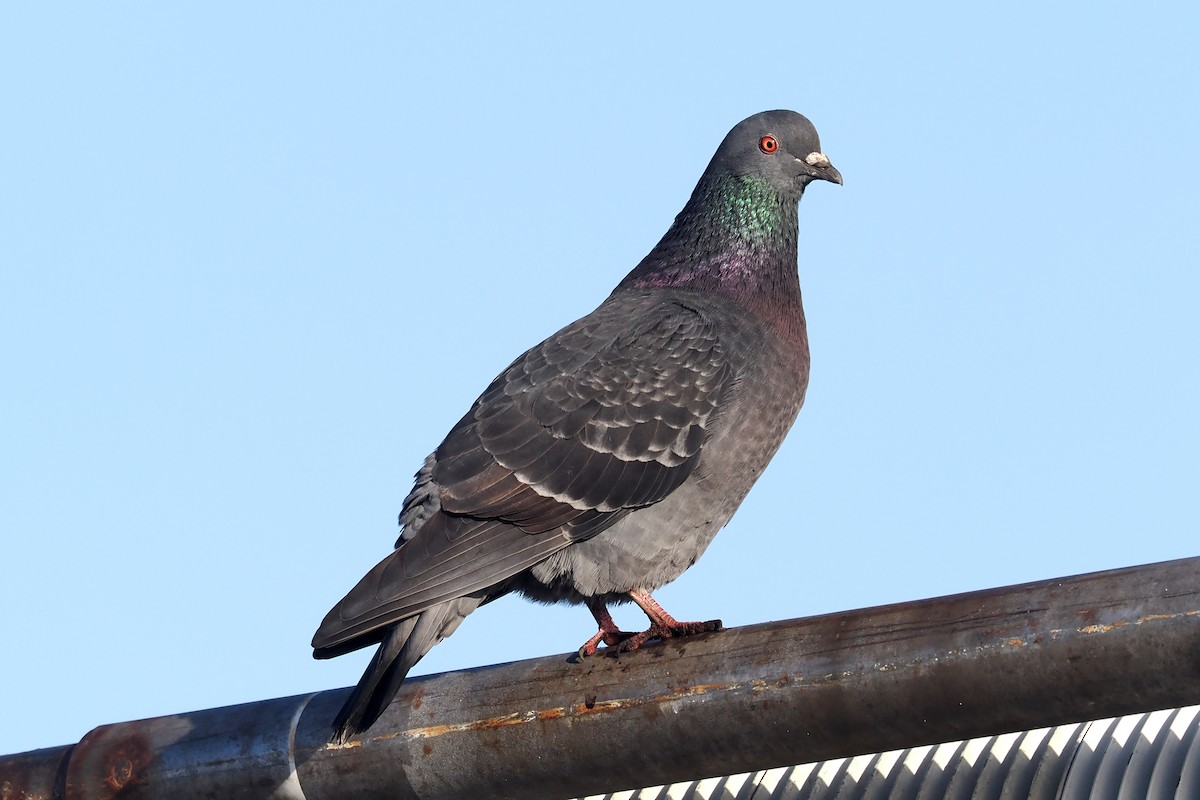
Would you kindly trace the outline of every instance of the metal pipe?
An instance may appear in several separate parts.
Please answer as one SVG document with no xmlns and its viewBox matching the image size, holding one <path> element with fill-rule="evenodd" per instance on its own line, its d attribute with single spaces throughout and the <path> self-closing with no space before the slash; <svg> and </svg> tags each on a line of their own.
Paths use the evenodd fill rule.
<svg viewBox="0 0 1200 800">
<path fill-rule="evenodd" d="M 0 792 L 6 798 L 58 796 L 70 800 L 98 798 L 413 798 L 565 798 L 1200 703 L 1200 557 L 958 595 L 749 627 L 657 644 L 619 658 L 593 657 L 578 664 L 560 655 L 411 680 L 366 738 L 336 748 L 326 743 L 332 717 L 348 693 L 346 689 L 98 727 L 75 745 L 0 758 Z"/>
</svg>

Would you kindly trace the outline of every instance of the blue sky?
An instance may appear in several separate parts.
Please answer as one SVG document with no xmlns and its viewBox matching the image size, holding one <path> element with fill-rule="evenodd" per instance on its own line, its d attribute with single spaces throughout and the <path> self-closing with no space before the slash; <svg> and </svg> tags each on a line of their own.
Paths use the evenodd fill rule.
<svg viewBox="0 0 1200 800">
<path fill-rule="evenodd" d="M 0 101 L 5 109 L 0 160 L 0 531 L 0 611 L 7 651 L 0 672 L 0 754 L 72 742 L 99 724 L 344 686 L 356 681 L 369 653 L 315 663 L 308 642 L 323 614 L 389 549 L 411 474 L 484 386 L 513 356 L 596 305 L 667 229 L 726 130 L 750 113 L 784 106 L 810 116 L 846 186 L 815 185 L 801 202 L 801 271 L 814 361 L 808 402 L 787 442 L 739 513 L 693 570 L 656 596 L 678 617 L 750 624 L 1198 554 L 1200 426 L 1197 422 L 1200 262 L 1197 9 L 1193 4 L 814 6 L 488 9 L 197 3 L 9 6 L 0 12 Z M 595 629 L 585 609 L 541 607 L 510 597 L 476 613 L 415 670 L 436 672 L 573 650 Z M 619 610 L 618 622 L 642 624 L 635 610 Z"/>
</svg>

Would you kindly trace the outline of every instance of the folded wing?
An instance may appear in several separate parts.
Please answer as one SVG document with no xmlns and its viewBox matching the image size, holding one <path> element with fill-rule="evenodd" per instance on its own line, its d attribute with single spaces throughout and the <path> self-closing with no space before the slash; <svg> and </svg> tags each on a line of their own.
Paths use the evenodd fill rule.
<svg viewBox="0 0 1200 800">
<path fill-rule="evenodd" d="M 376 566 L 326 617 L 313 641 L 317 657 L 328 657 L 380 641 L 385 627 L 445 601 L 491 588 L 574 542 L 595 535 L 634 509 L 658 502 L 680 486 L 695 469 L 712 424 L 737 381 L 719 340 L 702 314 L 678 302 L 646 295 L 616 295 L 595 311 L 523 354 L 490 385 L 435 451 L 406 502 L 403 531 L 396 550 Z"/>
</svg>

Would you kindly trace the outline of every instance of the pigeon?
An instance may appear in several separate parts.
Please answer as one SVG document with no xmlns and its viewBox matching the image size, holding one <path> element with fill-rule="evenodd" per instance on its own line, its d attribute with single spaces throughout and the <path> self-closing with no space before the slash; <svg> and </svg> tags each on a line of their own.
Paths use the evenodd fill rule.
<svg viewBox="0 0 1200 800">
<path fill-rule="evenodd" d="M 684 207 L 660 241 L 597 308 L 520 355 L 491 383 L 420 468 L 400 514 L 401 533 L 394 548 L 326 616 L 312 640 L 315 658 L 329 658 L 375 644 L 377 651 L 334 722 L 331 741 L 342 744 L 365 732 L 388 707 L 411 668 L 479 606 L 513 591 L 537 601 L 585 604 L 599 628 L 578 651 L 585 658 L 604 646 L 625 653 L 653 640 L 721 630 L 721 621 L 677 622 L 649 593 L 677 578 L 694 563 L 731 517 L 781 444 L 802 406 L 809 377 L 809 354 L 798 272 L 798 201 L 811 181 L 843 182 L 822 150 L 813 124 L 797 112 L 778 110 L 759 113 L 739 123 L 726 135 Z M 647 614 L 651 626 L 638 634 L 619 630 L 607 606 L 633 601 Z"/>
</svg>

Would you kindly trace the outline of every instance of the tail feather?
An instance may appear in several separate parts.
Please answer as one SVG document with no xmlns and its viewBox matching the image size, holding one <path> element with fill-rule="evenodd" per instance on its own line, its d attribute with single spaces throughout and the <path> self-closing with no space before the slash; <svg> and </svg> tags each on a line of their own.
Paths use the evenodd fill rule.
<svg viewBox="0 0 1200 800">
<path fill-rule="evenodd" d="M 392 701 L 411 668 L 434 646 L 453 632 L 465 617 L 486 600 L 484 595 L 470 595 L 443 602 L 400 621 L 388 630 L 359 682 L 334 720 L 332 742 L 343 744 L 371 727 Z"/>
</svg>

